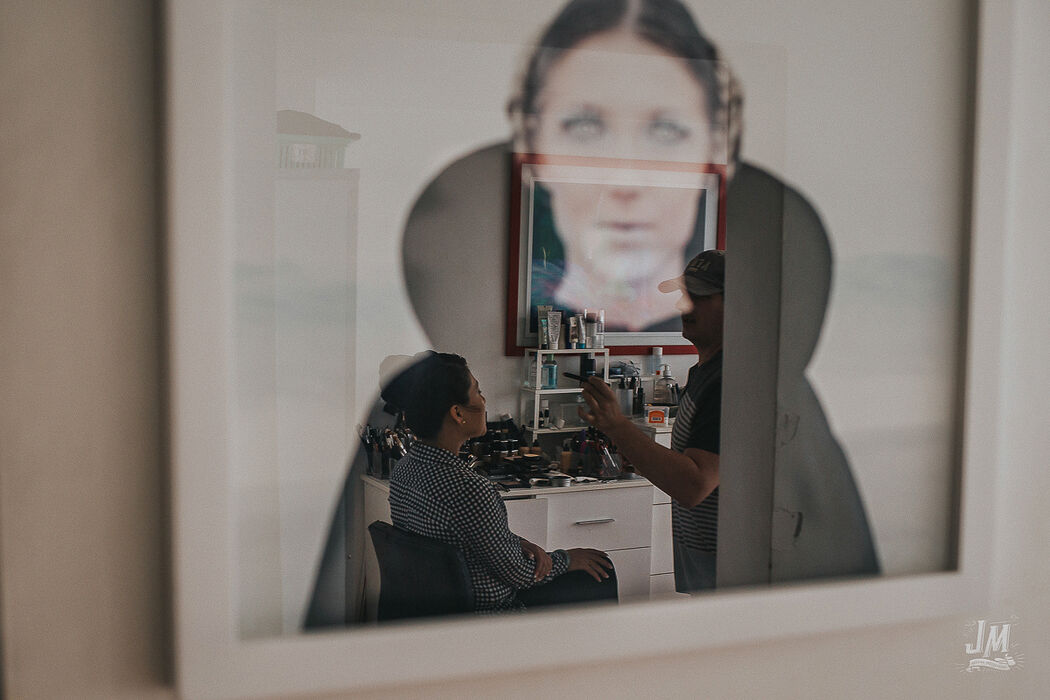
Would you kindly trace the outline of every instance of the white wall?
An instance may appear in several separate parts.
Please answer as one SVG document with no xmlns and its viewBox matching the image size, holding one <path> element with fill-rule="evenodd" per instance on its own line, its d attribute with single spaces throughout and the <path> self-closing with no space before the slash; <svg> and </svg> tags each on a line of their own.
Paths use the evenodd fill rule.
<svg viewBox="0 0 1050 700">
<path fill-rule="evenodd" d="M 137 2 L 29 3 L 7 6 L 0 30 L 0 152 L 6 157 L 0 183 L 0 388 L 0 609 L 5 697 L 171 698 L 164 660 L 168 639 L 164 513 L 163 392 L 160 387 L 159 234 L 153 128 L 156 117 L 151 69 L 154 17 Z M 1001 86 L 1014 111 L 1010 122 L 1009 225 L 1002 231 L 1006 277 L 999 459 L 986 467 L 996 473 L 998 490 L 989 504 L 996 552 L 992 606 L 952 619 L 663 658 L 580 668 L 568 664 L 541 676 L 506 670 L 425 689 L 405 687 L 359 695 L 374 698 L 533 697 L 538 694 L 589 697 L 826 697 L 1043 698 L 1050 658 L 1050 548 L 1043 505 L 1050 481 L 1045 461 L 1050 408 L 1045 350 L 1050 341 L 1042 300 L 1050 296 L 1047 198 L 1050 101 L 1045 75 L 1050 75 L 1050 9 L 1040 0 L 1021 0 L 1013 26 L 1002 29 L 1014 38 L 1013 69 Z M 959 672 L 966 619 L 1017 615 L 1025 666 L 1008 674 L 967 674 Z"/>
</svg>

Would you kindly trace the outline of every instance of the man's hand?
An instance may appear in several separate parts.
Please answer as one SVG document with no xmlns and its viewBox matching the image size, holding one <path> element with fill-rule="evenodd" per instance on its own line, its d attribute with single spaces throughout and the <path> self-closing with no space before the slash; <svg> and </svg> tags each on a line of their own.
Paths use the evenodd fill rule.
<svg viewBox="0 0 1050 700">
<path fill-rule="evenodd" d="M 606 553 L 598 550 L 585 548 L 575 548 L 567 550 L 569 558 L 568 571 L 580 570 L 586 572 L 599 582 L 610 577 L 608 571 L 613 570 L 613 564 Z"/>
<path fill-rule="evenodd" d="M 621 411 L 619 401 L 612 389 L 603 381 L 596 377 L 591 377 L 582 384 L 583 397 L 589 408 L 589 412 L 584 411 L 583 407 L 578 408 L 578 413 L 580 417 L 599 430 L 607 434 L 611 434 L 617 426 L 629 420 Z"/>
<path fill-rule="evenodd" d="M 519 536 L 524 553 L 526 557 L 535 561 L 534 581 L 539 581 L 546 577 L 549 573 L 552 567 L 552 560 L 550 556 L 544 549 L 533 543 Z"/>
</svg>

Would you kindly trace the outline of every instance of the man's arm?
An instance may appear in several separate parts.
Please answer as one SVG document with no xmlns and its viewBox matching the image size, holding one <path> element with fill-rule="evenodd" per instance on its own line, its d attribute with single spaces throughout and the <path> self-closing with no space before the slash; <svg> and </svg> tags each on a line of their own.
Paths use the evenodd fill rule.
<svg viewBox="0 0 1050 700">
<path fill-rule="evenodd" d="M 579 412 L 581 417 L 611 438 L 619 450 L 635 467 L 637 471 L 683 506 L 692 507 L 703 501 L 718 485 L 719 455 L 703 449 L 689 448 L 680 453 L 657 444 L 647 436 L 620 411 L 619 402 L 607 384 L 593 376 L 583 386 L 583 396 L 591 411 L 585 413 L 581 406 Z"/>
</svg>

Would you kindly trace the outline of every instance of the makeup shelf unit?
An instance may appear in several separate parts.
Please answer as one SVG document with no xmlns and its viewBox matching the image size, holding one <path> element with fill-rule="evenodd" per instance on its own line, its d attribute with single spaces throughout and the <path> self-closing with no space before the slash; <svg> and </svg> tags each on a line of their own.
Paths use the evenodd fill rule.
<svg viewBox="0 0 1050 700">
<path fill-rule="evenodd" d="M 576 432 L 587 426 L 576 415 L 574 411 L 566 419 L 566 423 L 561 429 L 550 424 L 542 428 L 538 428 L 542 400 L 547 397 L 563 397 L 583 394 L 578 381 L 561 376 L 564 371 L 579 373 L 579 362 L 563 363 L 562 358 L 573 357 L 584 358 L 590 354 L 594 355 L 596 370 L 607 382 L 609 378 L 609 348 L 558 349 L 554 350 L 527 348 L 524 356 L 526 381 L 520 388 L 519 414 L 526 430 L 533 435 L 538 435 Z M 544 355 L 553 355 L 558 362 L 557 389 L 543 389 L 541 380 L 543 359 Z M 565 406 L 568 402 L 563 401 L 557 406 Z M 567 405 L 575 406 L 574 402 Z M 552 415 L 551 422 L 556 418 Z M 527 418 L 531 415 L 531 421 Z"/>
</svg>

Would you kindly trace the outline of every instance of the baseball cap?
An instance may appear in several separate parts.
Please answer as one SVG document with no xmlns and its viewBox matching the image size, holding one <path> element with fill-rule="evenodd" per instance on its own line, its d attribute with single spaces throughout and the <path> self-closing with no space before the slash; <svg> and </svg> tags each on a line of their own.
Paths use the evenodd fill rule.
<svg viewBox="0 0 1050 700">
<path fill-rule="evenodd" d="M 667 293 L 683 289 L 695 296 L 707 296 L 724 292 L 725 252 L 718 250 L 708 250 L 698 254 L 688 263 L 682 276 L 661 282 L 658 287 L 659 291 Z"/>
</svg>

